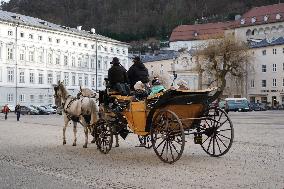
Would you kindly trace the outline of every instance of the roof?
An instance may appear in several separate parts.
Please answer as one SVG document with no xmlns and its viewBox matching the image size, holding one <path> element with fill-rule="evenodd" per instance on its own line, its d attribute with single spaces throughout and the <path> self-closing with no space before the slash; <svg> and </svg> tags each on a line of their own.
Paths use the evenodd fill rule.
<svg viewBox="0 0 284 189">
<path fill-rule="evenodd" d="M 175 28 L 172 33 L 170 39 L 171 42 L 176 41 L 199 40 L 217 37 L 223 36 L 226 29 L 228 29 L 232 27 L 236 24 L 235 21 L 231 21 L 233 22 L 226 22 L 208 23 L 204 24 L 186 25 L 181 25 Z"/>
<path fill-rule="evenodd" d="M 84 37 L 90 38 L 117 43 L 128 45 L 126 43 L 115 40 L 95 33 L 94 34 L 88 31 L 80 30 L 73 28 L 68 27 L 55 24 L 41 19 L 14 13 L 0 10 L 0 21 L 8 22 L 23 25 L 35 27 L 44 29 L 57 31 L 59 32 L 63 32 L 67 33 Z"/>
<path fill-rule="evenodd" d="M 141 56 L 141 60 L 143 63 L 152 62 L 164 60 L 170 60 L 176 58 L 178 54 L 178 52 L 171 50 L 167 50 L 169 51 L 160 51 L 160 53 L 158 54 L 151 55 L 147 55 Z"/>
<path fill-rule="evenodd" d="M 241 19 L 238 24 L 240 25 L 238 26 L 246 26 L 262 24 L 271 23 L 277 22 L 284 21 L 284 3 L 277 3 L 279 4 L 267 5 L 268 6 L 255 7 L 251 9 L 243 15 Z M 278 13 L 281 16 L 279 17 L 278 15 L 278 19 L 276 18 L 277 16 Z"/>
<path fill-rule="evenodd" d="M 260 41 L 249 41 L 250 47 L 253 48 L 258 48 L 270 46 L 280 45 L 284 45 L 284 37 L 280 37 L 278 38 L 274 38 L 270 40 L 266 39 L 264 39 Z"/>
</svg>

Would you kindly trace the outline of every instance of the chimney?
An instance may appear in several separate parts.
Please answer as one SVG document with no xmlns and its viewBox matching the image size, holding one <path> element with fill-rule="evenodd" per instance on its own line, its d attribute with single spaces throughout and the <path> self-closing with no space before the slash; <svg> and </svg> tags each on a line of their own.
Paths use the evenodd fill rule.
<svg viewBox="0 0 284 189">
<path fill-rule="evenodd" d="M 81 30 L 82 28 L 82 26 L 77 26 L 77 30 Z"/>
<path fill-rule="evenodd" d="M 96 32 L 95 28 L 91 28 L 91 33 L 93 34 L 97 33 Z"/>
</svg>

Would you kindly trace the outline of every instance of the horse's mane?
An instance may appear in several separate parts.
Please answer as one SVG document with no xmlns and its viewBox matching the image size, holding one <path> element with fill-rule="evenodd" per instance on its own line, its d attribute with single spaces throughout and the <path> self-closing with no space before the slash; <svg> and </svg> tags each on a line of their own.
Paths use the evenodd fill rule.
<svg viewBox="0 0 284 189">
<path fill-rule="evenodd" d="M 80 89 L 81 91 L 82 96 L 89 97 L 91 97 L 95 95 L 95 92 L 90 89 L 86 88 L 82 88 Z"/>
<path fill-rule="evenodd" d="M 58 86 L 60 90 L 61 88 L 62 95 L 63 97 L 67 97 L 69 94 L 63 84 L 60 83 Z"/>
</svg>

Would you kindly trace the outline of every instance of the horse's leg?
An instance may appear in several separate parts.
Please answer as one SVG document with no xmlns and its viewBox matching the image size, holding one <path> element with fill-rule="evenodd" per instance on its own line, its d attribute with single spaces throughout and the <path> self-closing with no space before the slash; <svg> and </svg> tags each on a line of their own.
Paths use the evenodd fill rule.
<svg viewBox="0 0 284 189">
<path fill-rule="evenodd" d="M 73 146 L 76 146 L 77 136 L 77 122 L 73 121 L 73 131 L 74 137 Z"/>
<path fill-rule="evenodd" d="M 68 126 L 69 120 L 67 116 L 68 115 L 64 115 L 64 121 L 63 134 L 63 145 L 67 144 L 66 143 L 66 135 L 65 134 L 67 126 Z"/>
<path fill-rule="evenodd" d="M 81 123 L 84 128 L 85 138 L 85 142 L 83 146 L 83 148 L 87 148 L 88 140 L 88 124 L 85 120 L 83 116 L 81 119 Z"/>
<path fill-rule="evenodd" d="M 115 147 L 119 147 L 119 143 L 118 134 L 116 128 L 116 126 L 113 127 L 113 132 L 115 136 L 116 142 L 116 143 Z"/>
</svg>

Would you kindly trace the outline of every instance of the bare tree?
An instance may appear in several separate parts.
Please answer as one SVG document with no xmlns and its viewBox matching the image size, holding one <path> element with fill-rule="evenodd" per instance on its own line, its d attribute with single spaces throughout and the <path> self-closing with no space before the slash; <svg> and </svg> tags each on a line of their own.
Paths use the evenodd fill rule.
<svg viewBox="0 0 284 189">
<path fill-rule="evenodd" d="M 197 50 L 195 56 L 198 61 L 199 65 L 199 69 L 201 73 L 204 73 L 212 77 L 212 79 L 209 86 L 215 83 L 219 88 L 220 93 L 221 95 L 226 86 L 226 78 L 229 76 L 238 77 L 236 78 L 242 79 L 246 76 L 248 68 L 252 58 L 248 45 L 245 42 L 237 41 L 234 37 L 231 36 L 212 40 L 206 44 L 206 46 Z"/>
</svg>

